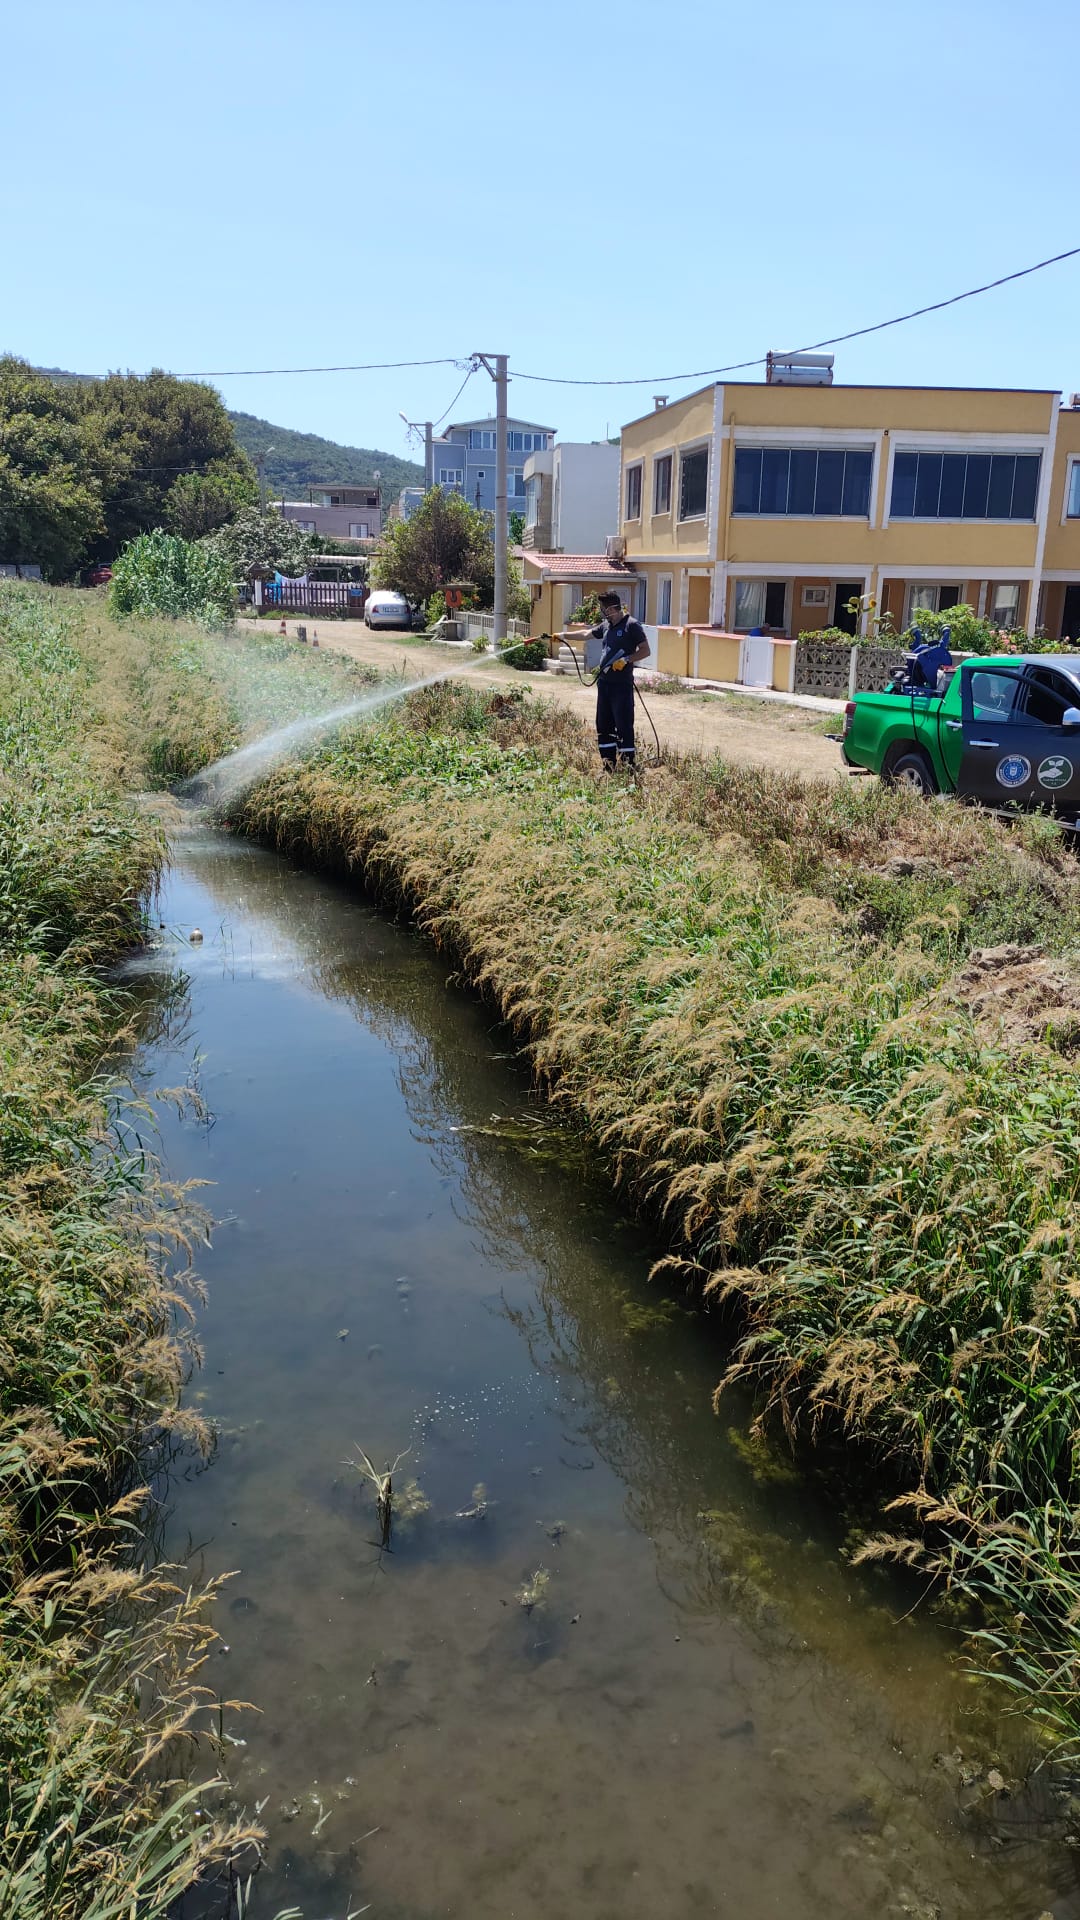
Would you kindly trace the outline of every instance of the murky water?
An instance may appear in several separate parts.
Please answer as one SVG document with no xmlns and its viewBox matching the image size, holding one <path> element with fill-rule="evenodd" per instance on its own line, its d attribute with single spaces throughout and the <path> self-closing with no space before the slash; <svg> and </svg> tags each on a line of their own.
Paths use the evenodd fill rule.
<svg viewBox="0 0 1080 1920">
<path fill-rule="evenodd" d="M 214 1682 L 263 1711 L 225 1716 L 238 1797 L 271 1828 L 253 1911 L 265 1917 L 294 1902 L 312 1920 L 366 1910 L 387 1920 L 639 1920 L 712 1914 L 747 1920 L 915 1914 L 990 1920 L 1080 1915 L 1070 1856 L 1037 1832 L 1038 1804 L 970 1777 L 995 1735 L 985 1698 L 949 1668 L 947 1641 L 910 1609 L 918 1594 L 844 1570 L 832 1519 L 806 1487 L 745 1448 L 746 1407 L 711 1412 L 719 1359 L 712 1332 L 646 1284 L 654 1248 L 616 1212 L 587 1157 L 548 1133 L 505 1038 L 416 937 L 338 889 L 258 850 L 209 833 L 181 841 L 165 898 L 160 951 L 138 962 L 161 1028 L 139 1057 L 144 1086 L 198 1085 L 209 1114 L 161 1117 L 170 1173 L 214 1181 L 215 1249 L 201 1262 L 211 1293 L 201 1324 L 206 1363 L 190 1392 L 221 1427 L 215 1459 L 174 1477 L 166 1549 L 201 1574 L 237 1570 L 216 1613 L 228 1650 L 215 1656 Z M 381 1551 L 372 1486 L 357 1468 L 359 1446 L 380 1466 L 404 1452 L 394 1485 L 413 1512 Z M 1016 1725 L 997 1732 L 999 1764 L 1014 1781 L 1026 1753 Z"/>
</svg>

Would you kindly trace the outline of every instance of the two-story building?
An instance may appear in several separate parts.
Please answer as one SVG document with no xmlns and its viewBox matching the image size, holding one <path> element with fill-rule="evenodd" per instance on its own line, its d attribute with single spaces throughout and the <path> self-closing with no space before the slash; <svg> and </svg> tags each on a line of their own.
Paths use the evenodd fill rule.
<svg viewBox="0 0 1080 1920">
<path fill-rule="evenodd" d="M 494 515 L 496 480 L 496 426 L 493 418 L 455 423 L 433 442 L 433 481 L 443 489 L 460 493 L 470 504 Z M 553 444 L 556 429 L 512 418 L 507 422 L 507 479 L 508 515 L 525 510 L 524 462 L 530 455 L 548 450 Z"/>
<path fill-rule="evenodd" d="M 378 538 L 382 530 L 381 488 L 376 484 L 332 484 L 311 488 L 306 501 L 280 501 L 279 512 L 305 531 L 348 539 L 365 540 Z"/>
<path fill-rule="evenodd" d="M 940 608 L 963 601 L 1002 627 L 1042 628 L 1048 636 L 1080 638 L 1080 394 L 1063 407 L 1059 393 L 1046 391 L 722 383 L 655 409 L 624 427 L 621 440 L 620 525 L 629 565 L 643 583 L 636 611 L 655 626 L 706 626 L 791 636 L 828 627 L 865 628 L 870 598 L 903 628 L 921 607 Z M 853 599 L 865 602 L 861 616 L 847 612 Z"/>
<path fill-rule="evenodd" d="M 547 451 L 533 453 L 524 463 L 525 503 L 524 548 L 542 551 L 574 553 L 603 553 L 607 538 L 619 530 L 619 444 L 603 441 L 590 443 L 557 443 Z"/>
</svg>

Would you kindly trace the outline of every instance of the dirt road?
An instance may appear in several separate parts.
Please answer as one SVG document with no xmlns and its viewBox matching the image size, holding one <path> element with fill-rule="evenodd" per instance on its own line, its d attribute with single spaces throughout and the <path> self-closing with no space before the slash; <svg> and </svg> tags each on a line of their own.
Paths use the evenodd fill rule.
<svg viewBox="0 0 1080 1920">
<path fill-rule="evenodd" d="M 820 778 L 845 777 L 836 743 L 822 736 L 826 727 L 839 732 L 839 719 L 797 707 L 738 694 L 691 692 L 668 694 L 642 687 L 662 743 L 678 750 L 721 755 L 727 759 Z M 360 662 L 385 669 L 404 670 L 410 677 L 445 672 L 489 686 L 528 686 L 533 693 L 569 705 L 591 726 L 595 711 L 595 692 L 569 676 L 523 674 L 490 659 L 474 664 L 476 657 L 426 645 L 409 635 L 372 633 L 359 621 L 333 621 L 319 628 L 319 642 Z M 638 743 L 652 742 L 647 720 L 638 712 Z M 308 620 L 309 635 L 317 623 Z"/>
</svg>

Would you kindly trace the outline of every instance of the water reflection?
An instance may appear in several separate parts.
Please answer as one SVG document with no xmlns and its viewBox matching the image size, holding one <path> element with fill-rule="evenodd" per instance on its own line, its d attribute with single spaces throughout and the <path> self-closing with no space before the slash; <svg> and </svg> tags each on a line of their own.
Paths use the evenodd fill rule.
<svg viewBox="0 0 1080 1920">
<path fill-rule="evenodd" d="M 988 1795 L 958 1771 L 981 1733 L 979 1699 L 948 1669 L 940 1637 L 917 1617 L 897 1624 L 911 1596 L 845 1571 L 809 1490 L 745 1449 L 745 1408 L 717 1422 L 710 1408 L 718 1361 L 708 1329 L 646 1285 L 653 1249 L 613 1208 L 583 1146 L 548 1135 L 505 1038 L 413 935 L 266 853 L 208 835 L 182 847 L 149 977 L 174 996 L 167 1023 L 143 1048 L 143 1072 L 172 1085 L 197 1053 L 214 1128 L 163 1116 L 171 1172 L 213 1177 L 222 1226 L 210 1265 L 203 1404 L 223 1425 L 213 1471 L 177 1486 L 172 1540 L 204 1539 L 203 1568 L 240 1567 L 222 1611 L 231 1692 L 259 1701 L 263 1717 L 234 1725 L 237 1789 L 249 1805 L 265 1799 L 273 1840 L 258 1911 L 294 1900 L 316 1916 L 371 1902 L 379 1914 L 507 1916 L 863 1914 L 870 1908 L 963 1915 L 1072 1914 L 1069 1862 L 963 1810 Z M 350 1465 L 358 1443 L 379 1463 L 404 1449 L 428 1507 L 395 1530 L 392 1555 L 379 1551 L 371 1486 Z M 185 1010 L 166 983 L 179 953 L 188 979 Z"/>
</svg>

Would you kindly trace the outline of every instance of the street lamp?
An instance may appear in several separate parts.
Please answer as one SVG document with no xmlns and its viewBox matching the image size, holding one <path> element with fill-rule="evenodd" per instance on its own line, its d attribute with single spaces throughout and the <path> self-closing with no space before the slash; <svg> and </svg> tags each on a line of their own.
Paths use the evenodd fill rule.
<svg viewBox="0 0 1080 1920">
<path fill-rule="evenodd" d="M 399 409 L 399 416 L 405 424 L 410 433 L 423 431 L 425 450 L 425 488 L 429 490 L 434 485 L 433 472 L 433 427 L 430 421 L 422 423 L 412 421 Z"/>
</svg>

